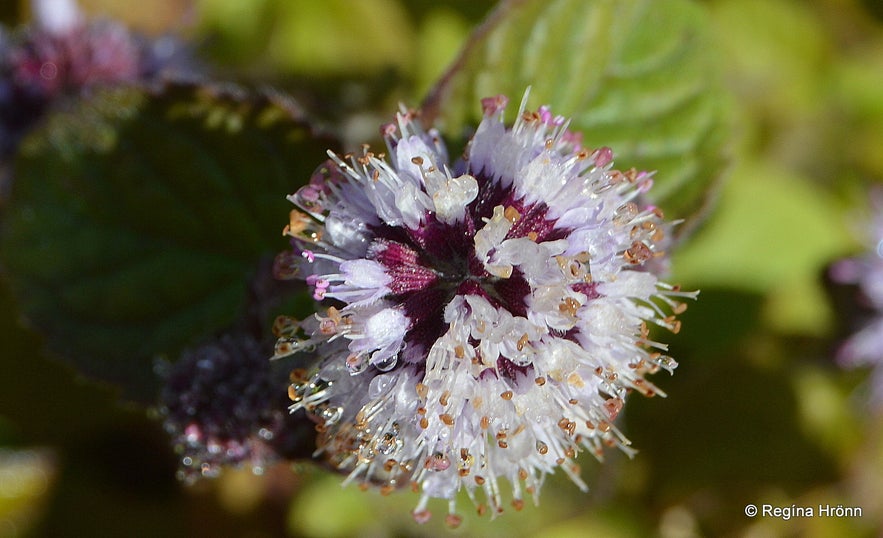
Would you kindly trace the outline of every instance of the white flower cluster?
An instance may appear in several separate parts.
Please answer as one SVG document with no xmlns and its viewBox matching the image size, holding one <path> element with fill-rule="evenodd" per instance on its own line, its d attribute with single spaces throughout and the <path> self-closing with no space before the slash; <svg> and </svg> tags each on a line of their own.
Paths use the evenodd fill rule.
<svg viewBox="0 0 883 538">
<path fill-rule="evenodd" d="M 535 498 L 545 475 L 560 468 L 584 489 L 575 457 L 585 449 L 599 458 L 607 445 L 629 451 L 628 441 L 613 424 L 629 393 L 662 394 L 644 376 L 676 365 L 663 344 L 650 340 L 648 323 L 677 332 L 684 299 L 697 296 L 659 281 L 647 267 L 662 256 L 668 227 L 657 208 L 640 206 L 641 197 L 653 184 L 649 173 L 613 170 L 610 149 L 584 149 L 564 118 L 552 115 L 546 107 L 527 112 L 525 98 L 510 129 L 504 123 L 505 96 L 483 99 L 484 116 L 461 160 L 451 166 L 438 133 L 423 131 L 413 113 L 402 110 L 395 124 L 383 128 L 390 157 L 369 152 L 343 158 L 333 155 L 308 185 L 289 198 L 295 205 L 287 231 L 295 248 L 277 258 L 277 275 L 307 279 L 328 310 L 303 321 L 279 319 L 277 357 L 314 348 L 322 361 L 314 372 L 295 371 L 290 392 L 294 410 L 304 409 L 318 420 L 320 454 L 349 478 L 391 490 L 408 484 L 422 495 L 413 514 L 419 522 L 428 519 L 429 498 L 449 499 L 448 524 L 458 525 L 454 498 L 464 489 L 483 513 L 503 511 L 503 478 L 508 482 L 514 508 L 521 509 L 526 494 Z"/>
</svg>

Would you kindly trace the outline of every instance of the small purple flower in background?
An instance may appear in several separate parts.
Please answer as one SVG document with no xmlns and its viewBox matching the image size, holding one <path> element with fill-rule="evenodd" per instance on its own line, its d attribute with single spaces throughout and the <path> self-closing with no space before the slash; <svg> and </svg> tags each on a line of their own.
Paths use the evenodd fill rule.
<svg viewBox="0 0 883 538">
<path fill-rule="evenodd" d="M 536 500 L 545 475 L 561 468 L 582 490 L 586 488 L 574 459 L 585 449 L 600 459 L 606 446 L 632 453 L 629 442 L 613 423 L 632 390 L 648 396 L 663 394 L 644 376 L 677 367 L 663 344 L 650 339 L 650 324 L 677 332 L 684 299 L 697 296 L 660 281 L 655 273 L 669 227 L 657 208 L 638 205 L 653 181 L 647 172 L 613 170 L 611 150 L 582 148 L 580 135 L 567 129 L 569 122 L 544 107 L 528 112 L 525 98 L 511 128 L 504 126 L 505 96 L 482 99 L 484 117 L 461 159 L 451 166 L 439 133 L 422 129 L 415 114 L 404 110 L 383 131 L 389 155 L 375 154 L 366 146 L 358 155 L 331 158 L 302 189 L 288 198 L 295 204 L 286 233 L 292 237 L 293 250 L 279 255 L 275 270 L 280 278 L 304 278 L 328 308 L 305 320 L 278 319 L 276 357 L 315 349 L 322 360 L 313 373 L 298 372 L 290 390 L 294 410 L 304 409 L 318 421 L 318 448 L 328 463 L 355 481 L 378 485 L 387 492 L 406 485 L 422 494 L 413 515 L 419 523 L 429 519 L 428 500 L 438 497 L 449 501 L 448 525 L 459 525 L 454 496 L 463 488 L 481 512 L 501 513 L 504 489 L 511 491 L 513 508 L 521 510 L 526 494 Z"/>
<path fill-rule="evenodd" d="M 96 86 L 143 82 L 147 82 L 167 71 L 186 71 L 192 64 L 182 46 L 170 38 L 148 39 L 134 34 L 121 24 L 108 20 L 88 20 L 74 0 L 33 0 L 31 4 L 33 17 L 31 25 L 7 34 L 0 29 L 0 160 L 4 160 L 14 152 L 20 139 L 29 128 L 39 120 L 54 100 L 88 91 Z"/>
<path fill-rule="evenodd" d="M 837 360 L 842 365 L 849 368 L 873 366 L 871 400 L 876 407 L 883 408 L 883 190 L 872 193 L 872 207 L 876 214 L 871 225 L 871 233 L 868 238 L 872 247 L 862 256 L 838 261 L 831 266 L 829 274 L 833 281 L 840 284 L 856 285 L 860 293 L 861 306 L 867 308 L 871 313 L 871 319 L 843 343 L 837 353 Z"/>
</svg>

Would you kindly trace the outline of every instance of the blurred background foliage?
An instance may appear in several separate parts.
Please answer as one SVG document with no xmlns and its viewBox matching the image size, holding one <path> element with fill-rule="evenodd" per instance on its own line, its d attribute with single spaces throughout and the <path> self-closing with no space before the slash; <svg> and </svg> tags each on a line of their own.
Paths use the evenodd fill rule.
<svg viewBox="0 0 883 538">
<path fill-rule="evenodd" d="M 585 495 L 559 475 L 545 484 L 540 505 L 492 521 L 469 516 L 454 534 L 490 536 L 876 536 L 883 528 L 883 413 L 868 407 L 864 372 L 842 372 L 831 359 L 838 340 L 853 329 L 824 281 L 825 266 L 836 258 L 864 250 L 868 187 L 883 182 L 883 9 L 876 0 L 704 0 L 710 34 L 715 37 L 737 135 L 732 145 L 729 175 L 707 220 L 674 256 L 674 280 L 703 292 L 683 317 L 684 330 L 672 339 L 671 354 L 681 363 L 675 375 L 655 380 L 670 396 L 649 401 L 632 397 L 621 425 L 640 452 L 633 461 L 612 452 L 602 467 L 586 456 L 580 460 L 591 491 Z M 46 356 L 40 335 L 22 327 L 10 293 L 2 287 L 0 299 L 0 536 L 421 536 L 447 533 L 440 518 L 418 527 L 408 513 L 417 498 L 405 492 L 388 497 L 339 486 L 340 478 L 308 465 L 279 466 L 259 478 L 246 471 L 227 470 L 220 479 L 185 488 L 174 481 L 176 462 L 160 425 L 136 409 L 120 405 L 112 388 L 81 382 L 72 370 Z M 345 141 L 371 139 L 400 101 L 416 105 L 493 5 L 473 0 L 153 0 L 149 2 L 82 0 L 89 13 L 112 15 L 149 34 L 172 32 L 194 41 L 222 78 L 285 88 L 326 125 L 343 131 Z M 746 503 L 809 506 L 824 504 L 863 507 L 861 519 L 748 519 L 742 512 Z M 0 16 L 9 26 L 26 18 L 26 3 L 3 2 Z"/>
</svg>

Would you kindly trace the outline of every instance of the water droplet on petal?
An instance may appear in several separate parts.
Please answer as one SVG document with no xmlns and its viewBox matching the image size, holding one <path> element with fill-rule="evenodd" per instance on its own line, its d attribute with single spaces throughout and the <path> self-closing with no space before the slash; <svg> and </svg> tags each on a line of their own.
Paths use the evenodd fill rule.
<svg viewBox="0 0 883 538">
<path fill-rule="evenodd" d="M 350 354 L 345 361 L 345 365 L 347 370 L 351 375 L 355 375 L 360 373 L 364 371 L 368 364 L 366 359 L 364 355 Z"/>
<path fill-rule="evenodd" d="M 450 460 L 443 453 L 437 452 L 428 458 L 427 458 L 424 465 L 426 469 L 433 471 L 443 471 L 447 470 L 450 466 Z"/>
<path fill-rule="evenodd" d="M 397 361 L 397 355 L 391 355 L 375 361 L 372 358 L 372 365 L 376 367 L 379 371 L 387 371 L 391 369 L 396 365 Z"/>
<path fill-rule="evenodd" d="M 319 418 L 323 420 L 325 425 L 331 425 L 339 421 L 342 415 L 343 411 L 342 407 L 336 406 L 329 406 L 322 409 L 318 414 Z"/>
<path fill-rule="evenodd" d="M 390 389 L 394 379 L 393 374 L 382 374 L 373 378 L 370 383 L 368 389 L 368 397 L 372 399 L 378 398 L 384 394 Z"/>
<path fill-rule="evenodd" d="M 400 438 L 393 432 L 387 432 L 375 442 L 375 451 L 385 456 L 392 455 L 403 447 L 403 440 Z"/>
</svg>

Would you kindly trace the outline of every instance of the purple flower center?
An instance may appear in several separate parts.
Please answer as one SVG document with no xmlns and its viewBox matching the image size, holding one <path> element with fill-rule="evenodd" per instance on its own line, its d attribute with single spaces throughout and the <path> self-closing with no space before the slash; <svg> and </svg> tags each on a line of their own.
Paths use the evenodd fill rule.
<svg viewBox="0 0 883 538">
<path fill-rule="evenodd" d="M 524 205 L 521 199 L 516 199 L 512 189 L 504 189 L 498 183 L 478 173 L 479 194 L 468 206 L 464 219 L 451 224 L 440 222 L 433 213 L 427 213 L 423 224 L 415 229 L 382 224 L 373 228 L 374 239 L 368 251 L 368 258 L 381 263 L 392 280 L 388 286 L 392 294 L 391 299 L 402 305 L 411 323 L 405 341 L 404 360 L 411 363 L 425 361 L 426 351 L 448 330 L 443 318 L 445 306 L 457 295 L 479 295 L 496 307 L 505 309 L 515 316 L 527 316 L 526 299 L 532 288 L 517 267 L 507 279 L 490 274 L 475 254 L 474 235 L 483 227 L 497 205 L 505 207 L 506 217 L 513 223 L 505 239 L 527 237 L 535 241 L 547 241 L 564 238 L 568 231 L 554 226 L 555 222 L 546 218 L 547 208 L 544 204 Z M 579 289 L 591 297 L 596 293 Z M 578 284 L 587 288 L 590 284 Z"/>
</svg>

